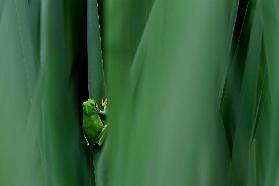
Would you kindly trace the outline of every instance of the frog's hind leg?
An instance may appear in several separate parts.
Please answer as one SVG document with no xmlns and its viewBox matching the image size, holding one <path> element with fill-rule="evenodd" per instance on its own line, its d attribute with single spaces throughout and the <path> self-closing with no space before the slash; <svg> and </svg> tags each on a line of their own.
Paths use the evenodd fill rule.
<svg viewBox="0 0 279 186">
<path fill-rule="evenodd" d="M 104 127 L 98 137 L 98 138 L 97 142 L 98 140 L 98 144 L 100 147 L 103 143 L 106 137 L 107 133 L 107 125 L 104 125 Z"/>
</svg>

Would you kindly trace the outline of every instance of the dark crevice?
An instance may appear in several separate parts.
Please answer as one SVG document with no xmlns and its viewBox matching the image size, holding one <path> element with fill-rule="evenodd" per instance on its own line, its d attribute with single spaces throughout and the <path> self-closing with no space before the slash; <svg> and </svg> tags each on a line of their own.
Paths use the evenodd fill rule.
<svg viewBox="0 0 279 186">
<path fill-rule="evenodd" d="M 91 150 L 87 148 L 83 138 L 82 123 L 82 114 L 83 116 L 82 107 L 82 103 L 89 98 L 88 87 L 88 59 L 87 36 L 87 0 L 76 1 L 74 0 L 64 0 L 64 17 L 65 21 L 66 41 L 68 52 L 70 52 L 69 61 L 71 64 L 69 83 L 72 88 L 76 102 L 77 109 L 79 113 L 79 130 L 81 146 L 81 150 L 86 154 L 87 167 L 89 174 L 88 180 L 86 180 L 90 182 L 90 185 L 94 185 L 95 179 L 93 170 L 93 163 L 92 154 Z M 80 185 L 88 185 L 88 183 L 84 183 L 82 172 L 80 170 L 79 182 L 84 184 Z M 83 164 L 78 166 L 84 166 Z"/>
<path fill-rule="evenodd" d="M 250 36 L 251 28 L 250 21 L 253 17 L 251 6 L 251 0 L 239 0 L 239 4 L 235 26 L 233 37 L 232 48 L 232 60 L 233 62 L 228 72 L 228 76 L 224 87 L 224 91 L 222 100 L 221 104 L 222 120 L 224 125 L 226 136 L 228 143 L 231 156 L 232 154 L 233 145 L 235 130 L 235 123 L 234 116 L 235 118 L 234 111 L 235 113 L 234 104 L 238 98 L 240 94 L 241 87 L 247 53 L 250 40 Z"/>
</svg>

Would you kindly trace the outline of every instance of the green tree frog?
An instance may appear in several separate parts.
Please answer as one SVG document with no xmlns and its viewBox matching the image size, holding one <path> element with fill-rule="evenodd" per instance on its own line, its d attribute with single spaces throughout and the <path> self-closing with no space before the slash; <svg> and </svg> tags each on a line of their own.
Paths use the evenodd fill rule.
<svg viewBox="0 0 279 186">
<path fill-rule="evenodd" d="M 107 100 L 102 100 L 102 105 L 104 109 L 105 110 L 100 110 L 98 106 L 98 105 L 94 99 L 88 99 L 87 101 L 82 104 L 83 108 L 83 122 L 82 126 L 84 134 L 84 137 L 87 144 L 87 146 L 92 145 L 97 145 L 101 146 L 103 143 L 107 133 L 107 126 L 101 118 L 106 115 L 106 110 Z"/>
</svg>

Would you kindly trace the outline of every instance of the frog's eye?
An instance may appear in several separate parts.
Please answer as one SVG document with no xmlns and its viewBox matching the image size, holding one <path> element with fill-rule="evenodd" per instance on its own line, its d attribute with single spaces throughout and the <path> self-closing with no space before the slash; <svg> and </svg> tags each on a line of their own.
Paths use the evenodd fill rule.
<svg viewBox="0 0 279 186">
<path fill-rule="evenodd" d="M 94 103 L 90 103 L 90 105 L 92 108 L 95 104 Z"/>
</svg>

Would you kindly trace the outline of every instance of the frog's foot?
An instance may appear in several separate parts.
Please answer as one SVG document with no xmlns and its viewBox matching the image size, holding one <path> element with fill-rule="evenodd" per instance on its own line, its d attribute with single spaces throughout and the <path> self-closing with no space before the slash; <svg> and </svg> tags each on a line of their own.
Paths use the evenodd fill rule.
<svg viewBox="0 0 279 186">
<path fill-rule="evenodd" d="M 87 146 L 89 146 L 90 145 L 88 140 L 84 134 L 84 138 Z"/>
<path fill-rule="evenodd" d="M 104 101 L 102 98 L 102 106 L 105 107 L 107 106 L 107 97 Z"/>
<path fill-rule="evenodd" d="M 107 125 L 104 125 L 104 127 L 101 132 L 98 138 L 98 145 L 101 146 L 102 146 L 103 143 L 106 137 L 107 133 Z"/>
<path fill-rule="evenodd" d="M 101 105 L 103 106 L 103 110 L 100 111 L 100 114 L 106 114 L 107 104 L 107 99 L 103 100 L 102 98 L 102 102 Z"/>
</svg>

